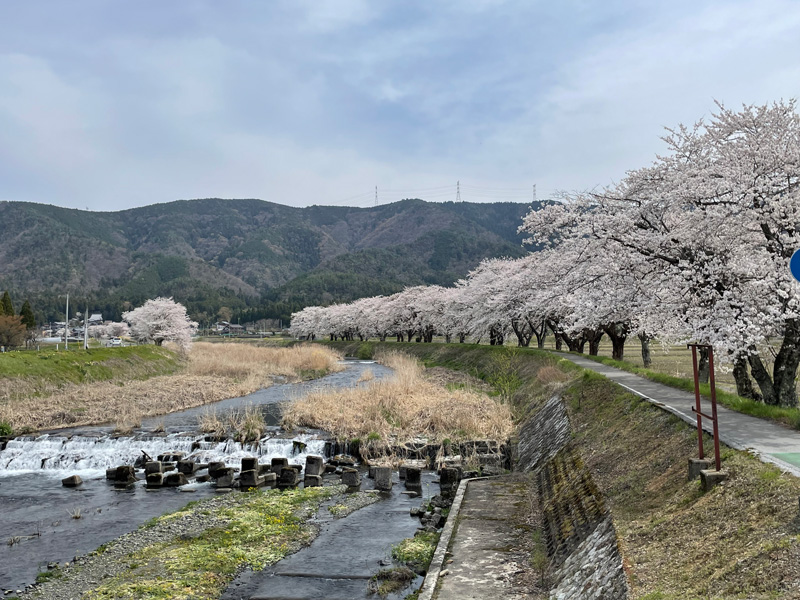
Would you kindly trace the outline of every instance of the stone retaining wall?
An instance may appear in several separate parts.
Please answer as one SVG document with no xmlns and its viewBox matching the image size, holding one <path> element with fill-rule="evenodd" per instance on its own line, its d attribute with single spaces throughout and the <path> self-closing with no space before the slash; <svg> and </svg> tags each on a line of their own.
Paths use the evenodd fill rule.
<svg viewBox="0 0 800 600">
<path fill-rule="evenodd" d="M 604 504 L 602 494 L 582 460 L 579 450 L 571 443 L 571 428 L 566 408 L 560 397 L 553 397 L 522 426 L 519 438 L 518 469 L 535 473 L 543 522 L 543 532 L 551 564 L 550 571 L 552 583 L 550 598 L 557 600 L 626 600 L 630 594 L 611 516 Z"/>
</svg>

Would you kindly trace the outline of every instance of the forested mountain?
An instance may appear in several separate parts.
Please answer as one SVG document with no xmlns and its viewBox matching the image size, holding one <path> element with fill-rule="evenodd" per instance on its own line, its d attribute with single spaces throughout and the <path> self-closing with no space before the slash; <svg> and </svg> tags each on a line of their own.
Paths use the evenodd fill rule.
<svg viewBox="0 0 800 600">
<path fill-rule="evenodd" d="M 318 206 L 296 208 L 258 200 L 205 199 L 165 203 L 116 212 L 91 212 L 32 203 L 0 202 L 0 290 L 9 289 L 14 295 L 31 297 L 40 319 L 55 318 L 66 293 L 111 317 L 156 295 L 169 295 L 186 304 L 194 318 L 213 319 L 222 305 L 247 318 L 288 316 L 291 311 L 308 304 L 321 304 L 398 291 L 409 284 L 450 284 L 487 257 L 518 257 L 525 253 L 516 229 L 531 205 L 511 203 L 431 203 L 415 199 L 369 208 Z"/>
</svg>

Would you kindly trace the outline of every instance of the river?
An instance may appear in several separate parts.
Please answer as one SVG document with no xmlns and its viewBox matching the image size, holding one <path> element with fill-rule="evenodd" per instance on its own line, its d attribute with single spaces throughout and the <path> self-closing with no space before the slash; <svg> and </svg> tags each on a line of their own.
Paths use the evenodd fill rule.
<svg viewBox="0 0 800 600">
<path fill-rule="evenodd" d="M 277 384 L 249 395 L 145 420 L 131 436 L 113 436 L 110 426 L 79 427 L 11 440 L 0 454 L 0 590 L 17 590 L 34 581 L 37 574 L 53 562 L 64 563 L 134 529 L 151 518 L 179 508 L 186 503 L 215 493 L 210 483 L 192 484 L 175 489 L 146 490 L 142 480 L 129 490 L 118 490 L 105 480 L 105 469 L 132 462 L 144 452 L 153 457 L 166 452 L 184 452 L 199 462 L 222 461 L 237 467 L 244 456 L 258 456 L 263 464 L 275 457 L 289 457 L 293 463 L 304 463 L 307 454 L 324 454 L 325 432 L 308 431 L 294 435 L 279 429 L 280 405 L 313 389 L 355 386 L 364 370 L 370 369 L 377 380 L 390 374 L 392 370 L 370 361 L 345 360 L 345 369 L 316 380 L 292 384 Z M 249 405 L 259 405 L 271 427 L 266 436 L 256 443 L 244 445 L 234 441 L 207 441 L 197 428 L 197 418 L 212 407 L 220 414 Z M 60 479 L 74 474 L 80 475 L 85 482 L 79 488 L 63 488 Z M 165 433 L 154 434 L 153 429 L 162 425 Z"/>
</svg>

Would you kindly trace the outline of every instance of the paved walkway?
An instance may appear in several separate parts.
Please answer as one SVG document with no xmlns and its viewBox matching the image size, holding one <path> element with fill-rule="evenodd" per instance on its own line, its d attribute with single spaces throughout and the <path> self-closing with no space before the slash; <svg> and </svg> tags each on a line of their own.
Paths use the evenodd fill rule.
<svg viewBox="0 0 800 600">
<path fill-rule="evenodd" d="M 514 583 L 514 576 L 527 568 L 527 556 L 515 548 L 520 531 L 516 528 L 514 517 L 521 499 L 521 480 L 516 474 L 497 478 L 477 479 L 469 482 L 457 513 L 458 523 L 454 528 L 444 566 L 445 574 L 439 578 L 432 597 L 436 600 L 514 600 L 528 597 Z M 423 592 L 419 598 L 430 598 L 432 594 Z M 438 568 L 432 563 L 431 569 Z"/>
<path fill-rule="evenodd" d="M 757 455 L 763 461 L 772 463 L 784 470 L 800 477 L 800 432 L 779 424 L 726 409 L 718 404 L 718 418 L 720 441 L 735 449 L 749 451 Z M 645 379 L 637 375 L 579 356 L 562 354 L 560 356 L 584 368 L 601 374 L 641 397 L 670 412 L 696 427 L 696 418 L 692 410 L 695 405 L 695 398 L 693 394 Z M 703 399 L 702 410 L 708 415 L 711 411 L 710 400 Z M 711 433 L 711 422 L 707 419 L 703 419 L 704 429 Z M 708 454 L 713 457 L 713 446 Z"/>
</svg>

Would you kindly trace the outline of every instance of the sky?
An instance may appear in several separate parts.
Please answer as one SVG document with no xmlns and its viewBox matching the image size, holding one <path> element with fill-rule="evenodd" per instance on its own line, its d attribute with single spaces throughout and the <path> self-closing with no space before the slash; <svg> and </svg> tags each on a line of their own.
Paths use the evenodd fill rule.
<svg viewBox="0 0 800 600">
<path fill-rule="evenodd" d="M 386 203 L 412 196 L 434 201 L 461 199 L 467 201 L 527 201 L 552 197 L 559 191 L 579 191 L 613 184 L 629 170 L 649 165 L 664 149 L 663 128 L 710 117 L 717 101 L 731 107 L 800 97 L 800 2 L 794 0 L 634 2 L 630 1 L 440 0 L 137 1 L 99 0 L 0 2 L 0 200 L 19 200 L 94 210 L 116 210 L 189 198 L 256 198 L 294 206 L 320 204 L 367 206 Z"/>
</svg>

